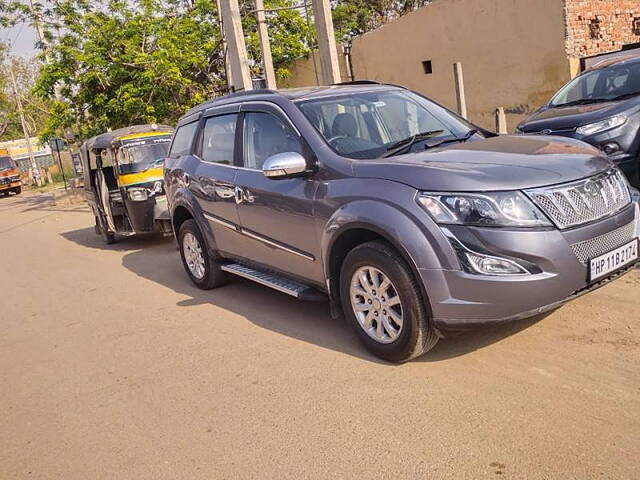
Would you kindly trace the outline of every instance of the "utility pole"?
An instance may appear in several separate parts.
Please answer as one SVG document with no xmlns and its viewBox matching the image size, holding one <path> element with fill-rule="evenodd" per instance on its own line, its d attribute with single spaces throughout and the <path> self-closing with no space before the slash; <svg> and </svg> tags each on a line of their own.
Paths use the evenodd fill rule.
<svg viewBox="0 0 640 480">
<path fill-rule="evenodd" d="M 223 20 L 223 28 L 228 47 L 229 57 L 233 82 L 233 86 L 235 90 L 249 90 L 253 89 L 249 68 L 246 48 L 238 3 L 238 0 L 220 0 L 221 11 Z"/>
<path fill-rule="evenodd" d="M 322 80 L 325 85 L 340 83 L 341 79 L 332 16 L 330 0 L 312 0 L 316 31 L 317 36 L 322 74 Z"/>
<path fill-rule="evenodd" d="M 21 124 L 29 156 L 34 177 L 38 186 L 41 186 L 40 173 L 33 152 L 29 134 L 26 125 L 22 104 L 18 90 L 14 70 L 14 61 L 12 60 L 9 70 L 12 82 L 14 93 L 21 122 Z"/>
<path fill-rule="evenodd" d="M 217 9 L 217 13 L 220 25 L 220 30 L 222 41 L 223 51 L 224 55 L 225 71 L 226 80 L 228 89 L 229 88 L 230 90 L 233 84 L 233 80 L 231 72 L 231 67 L 229 62 L 228 53 L 228 49 L 225 35 L 224 30 L 224 22 L 222 16 L 222 12 L 220 2 L 220 0 L 216 0 Z"/>
<path fill-rule="evenodd" d="M 264 4 L 263 0 L 255 0 L 258 34 L 260 42 L 263 67 L 266 83 L 266 87 L 269 89 L 276 89 L 277 87 L 273 64 L 270 42 L 267 24 L 265 16 Z"/>
</svg>

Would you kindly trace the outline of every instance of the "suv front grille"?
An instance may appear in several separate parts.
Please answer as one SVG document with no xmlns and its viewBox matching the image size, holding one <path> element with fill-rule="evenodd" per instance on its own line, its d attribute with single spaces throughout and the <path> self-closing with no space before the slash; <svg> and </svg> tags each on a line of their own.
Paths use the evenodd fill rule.
<svg viewBox="0 0 640 480">
<path fill-rule="evenodd" d="M 526 192 L 530 197 L 551 219 L 558 228 L 564 229 L 588 223 L 608 216 L 622 209 L 631 202 L 630 193 L 622 173 L 615 168 L 586 179 L 561 185 L 528 190 Z"/>
<path fill-rule="evenodd" d="M 583 264 L 586 265 L 590 259 L 597 257 L 606 253 L 631 241 L 634 235 L 634 221 L 624 226 L 594 238 L 571 245 L 571 247 L 579 261 Z"/>
</svg>

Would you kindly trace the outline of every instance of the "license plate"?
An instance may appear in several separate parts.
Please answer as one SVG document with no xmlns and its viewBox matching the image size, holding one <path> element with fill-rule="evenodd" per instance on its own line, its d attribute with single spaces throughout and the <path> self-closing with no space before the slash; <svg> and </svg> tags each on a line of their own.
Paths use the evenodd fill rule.
<svg viewBox="0 0 640 480">
<path fill-rule="evenodd" d="M 624 245 L 598 257 L 594 258 L 590 260 L 590 281 L 594 281 L 605 276 L 634 262 L 639 258 L 639 245 L 638 238 Z"/>
</svg>

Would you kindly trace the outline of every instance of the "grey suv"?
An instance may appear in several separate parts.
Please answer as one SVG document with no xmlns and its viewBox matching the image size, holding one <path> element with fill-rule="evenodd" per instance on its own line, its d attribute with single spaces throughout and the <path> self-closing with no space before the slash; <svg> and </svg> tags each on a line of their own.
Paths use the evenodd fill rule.
<svg viewBox="0 0 640 480">
<path fill-rule="evenodd" d="M 165 179 L 170 210 L 185 269 L 194 284 L 206 290 L 223 284 L 230 274 L 245 277 L 306 301 L 329 297 L 334 315 L 340 307 L 369 351 L 389 361 L 404 362 L 427 351 L 445 334 L 478 326 L 528 317 L 554 308 L 621 275 L 638 262 L 639 200 L 618 169 L 595 148 L 574 139 L 542 136 L 496 136 L 473 125 L 425 97 L 396 86 L 360 83 L 283 91 L 252 91 L 227 96 L 195 107 L 180 119 L 165 166 Z"/>
</svg>

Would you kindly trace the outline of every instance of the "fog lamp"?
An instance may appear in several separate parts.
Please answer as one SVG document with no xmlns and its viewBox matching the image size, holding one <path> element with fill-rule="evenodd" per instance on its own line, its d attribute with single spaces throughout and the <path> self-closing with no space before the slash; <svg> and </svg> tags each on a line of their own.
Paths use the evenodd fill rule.
<svg viewBox="0 0 640 480">
<path fill-rule="evenodd" d="M 529 273 L 524 268 L 512 261 L 507 259 L 483 255 L 468 251 L 465 253 L 471 267 L 478 273 L 490 275 L 504 275 L 525 274 Z"/>
<path fill-rule="evenodd" d="M 602 150 L 603 150 L 605 154 L 610 155 L 614 154 L 620 151 L 620 146 L 615 142 L 611 142 L 602 146 Z"/>
</svg>

